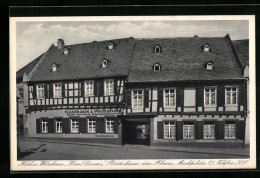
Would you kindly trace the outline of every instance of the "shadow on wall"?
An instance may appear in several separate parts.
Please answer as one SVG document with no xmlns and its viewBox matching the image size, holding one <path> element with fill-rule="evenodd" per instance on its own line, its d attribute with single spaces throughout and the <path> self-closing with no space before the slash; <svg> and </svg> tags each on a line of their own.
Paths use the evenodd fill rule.
<svg viewBox="0 0 260 178">
<path fill-rule="evenodd" d="M 41 144 L 40 146 L 36 148 L 32 148 L 28 150 L 25 150 L 21 152 L 19 148 L 18 147 L 17 160 L 18 160 L 30 155 L 34 153 L 36 153 L 36 151 L 40 149 L 42 147 L 46 145 L 47 144 Z M 47 150 L 46 149 L 42 149 L 41 152 L 46 152 Z"/>
</svg>

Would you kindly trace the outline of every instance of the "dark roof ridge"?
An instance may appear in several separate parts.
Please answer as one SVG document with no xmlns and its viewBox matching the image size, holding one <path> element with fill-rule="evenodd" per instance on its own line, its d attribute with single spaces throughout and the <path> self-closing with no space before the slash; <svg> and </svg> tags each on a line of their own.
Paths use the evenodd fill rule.
<svg viewBox="0 0 260 178">
<path fill-rule="evenodd" d="M 162 37 L 158 38 L 133 38 L 136 40 L 149 40 L 164 39 L 179 39 L 184 38 L 182 39 L 186 38 L 184 39 L 195 38 L 210 38 L 208 39 L 217 38 L 226 38 L 224 37 Z"/>
<path fill-rule="evenodd" d="M 18 73 L 29 65 L 36 61 L 38 58 L 42 57 L 42 54 L 43 56 L 45 52 L 43 53 L 30 62 L 23 67 L 21 68 L 17 71 L 15 72 Z"/>
</svg>

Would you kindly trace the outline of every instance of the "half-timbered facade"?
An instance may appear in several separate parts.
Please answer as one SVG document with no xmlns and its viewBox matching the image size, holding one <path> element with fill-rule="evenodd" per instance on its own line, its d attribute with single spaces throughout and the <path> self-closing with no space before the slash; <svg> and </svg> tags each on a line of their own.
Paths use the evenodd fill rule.
<svg viewBox="0 0 260 178">
<path fill-rule="evenodd" d="M 185 38 L 141 39 L 130 38 L 71 45 L 65 45 L 63 40 L 59 39 L 56 46 L 52 45 L 35 66 L 29 74 L 25 76 L 24 80 L 26 119 L 29 137 L 35 138 L 48 139 L 78 140 L 90 142 L 125 144 L 137 143 L 153 145 L 169 144 L 178 145 L 190 143 L 200 144 L 243 143 L 245 136 L 245 121 L 247 108 L 246 81 L 242 73 L 242 66 L 228 34 L 226 37 L 212 38 L 191 37 Z"/>
</svg>

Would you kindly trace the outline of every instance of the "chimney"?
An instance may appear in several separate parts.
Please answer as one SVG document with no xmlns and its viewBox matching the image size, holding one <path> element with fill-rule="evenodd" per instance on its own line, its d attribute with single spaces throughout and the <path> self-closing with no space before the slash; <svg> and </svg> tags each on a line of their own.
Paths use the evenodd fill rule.
<svg viewBox="0 0 260 178">
<path fill-rule="evenodd" d="M 62 49 L 64 44 L 64 40 L 62 39 L 58 39 L 57 43 L 57 47 L 58 49 Z"/>
<path fill-rule="evenodd" d="M 194 35 L 195 38 L 199 37 L 197 36 L 199 35 Z"/>
</svg>

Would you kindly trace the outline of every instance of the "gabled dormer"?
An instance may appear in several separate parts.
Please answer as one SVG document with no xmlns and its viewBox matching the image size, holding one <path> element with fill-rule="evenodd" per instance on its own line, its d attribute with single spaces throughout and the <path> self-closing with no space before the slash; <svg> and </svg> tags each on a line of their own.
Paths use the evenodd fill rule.
<svg viewBox="0 0 260 178">
<path fill-rule="evenodd" d="M 207 42 L 203 47 L 203 51 L 205 52 L 209 52 L 210 50 L 210 46 Z"/>
<path fill-rule="evenodd" d="M 56 72 L 58 67 L 59 66 L 55 63 L 53 63 L 51 67 L 51 71 L 54 72 Z"/>
<path fill-rule="evenodd" d="M 103 59 L 101 63 L 101 68 L 106 68 L 108 65 L 108 60 L 107 59 Z"/>
<path fill-rule="evenodd" d="M 161 71 L 161 66 L 158 62 L 153 65 L 153 70 L 154 72 L 158 72 Z"/>
<path fill-rule="evenodd" d="M 207 61 L 209 62 L 206 62 L 204 66 L 206 70 L 214 70 L 214 63 L 211 61 Z"/>
<path fill-rule="evenodd" d="M 154 48 L 154 53 L 161 53 L 162 51 L 161 46 L 160 45 L 156 45 Z"/>
</svg>

